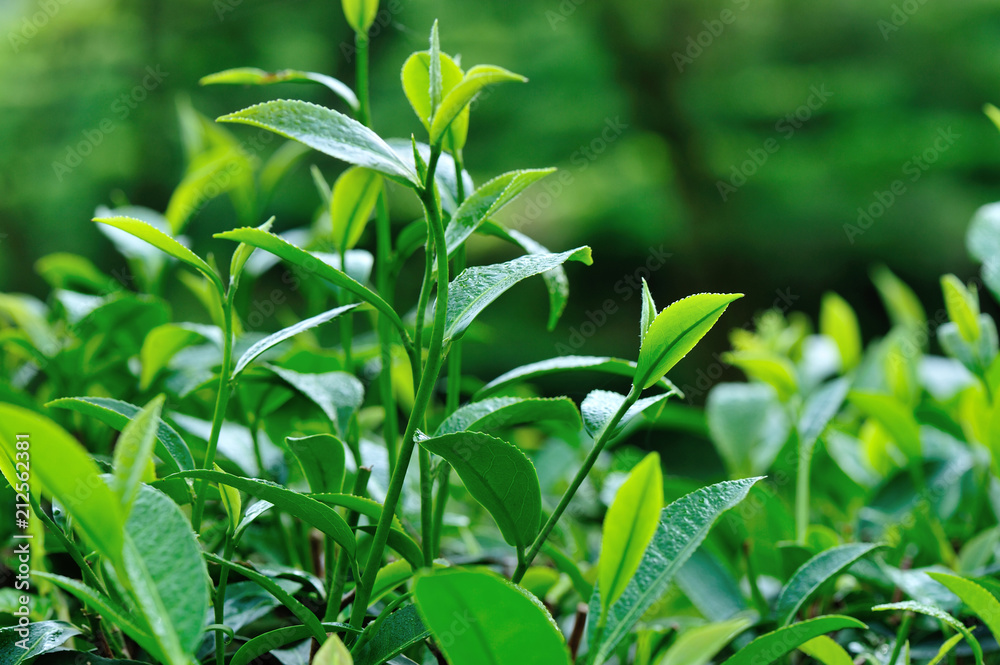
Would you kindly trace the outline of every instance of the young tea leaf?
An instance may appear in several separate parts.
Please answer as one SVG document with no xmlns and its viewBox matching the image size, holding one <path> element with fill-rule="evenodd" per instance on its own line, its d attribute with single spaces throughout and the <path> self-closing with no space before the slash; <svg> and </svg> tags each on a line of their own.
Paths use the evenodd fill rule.
<svg viewBox="0 0 1000 665">
<path fill-rule="evenodd" d="M 589 371 L 627 377 L 633 377 L 637 364 L 633 361 L 605 356 L 560 356 L 524 365 L 509 371 L 487 383 L 474 395 L 473 399 L 480 400 L 507 389 L 514 384 L 531 380 L 540 377 L 565 372 Z M 659 382 L 663 387 L 681 393 L 668 381 L 664 379 Z"/>
<path fill-rule="evenodd" d="M 153 452 L 161 413 L 165 398 L 161 395 L 155 398 L 126 425 L 114 448 L 113 467 L 113 487 L 118 495 L 124 516 L 130 515 L 133 502 L 139 490 L 141 483 L 150 481 L 156 476 L 153 464 Z"/>
<path fill-rule="evenodd" d="M 284 82 L 314 82 L 323 85 L 335 93 L 355 111 L 359 109 L 359 102 L 354 92 L 345 84 L 337 79 L 324 74 L 288 69 L 275 72 L 268 72 L 254 67 L 240 67 L 222 71 L 202 77 L 199 81 L 199 85 L 228 84 L 253 85 L 263 85 Z M 359 2 L 374 2 L 377 9 L 377 0 L 355 0 Z"/>
<path fill-rule="evenodd" d="M 337 635 L 329 635 L 316 653 L 310 665 L 354 665 L 354 661 L 350 652 Z"/>
<path fill-rule="evenodd" d="M 616 603 L 612 604 L 600 643 L 594 643 L 596 622 L 588 622 L 588 638 L 591 642 L 595 665 L 604 662 L 650 607 L 661 598 L 680 569 L 700 545 L 721 514 L 735 506 L 746 497 L 750 489 L 761 478 L 750 478 L 741 480 L 727 481 L 697 490 L 671 503 L 662 510 L 659 519 L 660 523 L 633 577 Z M 601 607 L 599 587 L 590 600 L 590 616 L 599 616 Z"/>
<path fill-rule="evenodd" d="M 219 275 L 202 259 L 175 239 L 144 221 L 126 217 L 111 217 L 109 218 L 94 218 L 95 222 L 119 229 L 155 247 L 164 253 L 188 265 L 201 273 L 214 284 L 220 293 L 225 291 Z"/>
<path fill-rule="evenodd" d="M 640 344 L 645 337 L 657 313 L 656 305 L 652 297 L 646 279 L 642 278 L 642 304 L 640 322 Z"/>
<path fill-rule="evenodd" d="M 933 579 L 947 588 L 961 599 L 963 603 L 979 616 L 993 634 L 995 639 L 1000 639 L 1000 601 L 991 593 L 975 582 L 961 577 L 944 573 L 932 572 L 927 574 Z"/>
<path fill-rule="evenodd" d="M 464 405 L 451 414 L 437 429 L 436 436 L 464 431 L 476 431 L 486 433 L 494 431 L 542 421 L 556 421 L 564 423 L 577 432 L 582 425 L 580 414 L 574 402 L 567 397 L 553 398 L 536 398 L 496 397 Z"/>
<path fill-rule="evenodd" d="M 903 601 L 895 603 L 884 604 L 871 607 L 875 611 L 907 611 L 925 615 L 938 620 L 952 627 L 962 635 L 971 648 L 977 665 L 984 665 L 982 648 L 979 642 L 969 629 L 960 621 L 950 614 L 936 607 L 912 601 Z"/>
<path fill-rule="evenodd" d="M 378 12 L 379 0 L 342 0 L 342 6 L 345 17 L 348 23 L 357 34 L 367 39 L 367 34 L 373 23 Z"/>
<path fill-rule="evenodd" d="M 819 323 L 820 333 L 834 340 L 840 353 L 842 371 L 847 371 L 854 368 L 860 360 L 862 347 L 862 343 L 859 325 L 853 309 L 844 299 L 835 293 L 829 292 L 823 296 L 821 305 Z"/>
<path fill-rule="evenodd" d="M 738 617 L 724 621 L 697 626 L 684 630 L 656 663 L 656 665 L 705 665 L 734 638 L 752 625 L 753 621 L 747 617 Z"/>
<path fill-rule="evenodd" d="M 352 167 L 343 172 L 338 178 L 332 190 L 330 210 L 331 214 L 333 237 L 339 249 L 346 250 L 353 248 L 359 240 L 375 207 L 376 202 L 382 189 L 383 178 L 373 170 L 358 167 Z"/>
<path fill-rule="evenodd" d="M 633 383 L 638 388 L 643 390 L 652 386 L 692 349 L 703 336 L 711 329 L 730 303 L 739 298 L 743 294 L 722 294 L 704 293 L 691 296 L 675 302 L 660 312 L 651 323 L 640 349 L 638 364 Z"/>
<path fill-rule="evenodd" d="M 980 337 L 979 320 L 979 307 L 978 298 L 954 275 L 949 274 L 941 277 L 941 285 L 949 318 L 957 327 L 963 339 L 969 343 L 973 343 Z"/>
<path fill-rule="evenodd" d="M 435 112 L 430 127 L 429 140 L 432 145 L 440 143 L 443 135 L 453 122 L 467 107 L 474 97 L 487 86 L 510 81 L 526 82 L 526 78 L 497 66 L 487 65 L 479 65 L 470 69 L 464 76 L 461 82 L 448 92 Z"/>
<path fill-rule="evenodd" d="M 440 104 L 440 97 L 437 103 L 432 103 L 430 92 L 431 88 L 431 56 L 429 51 L 415 52 L 405 61 L 401 73 L 403 90 L 414 111 L 429 133 L 431 126 L 430 122 L 434 111 Z M 438 59 L 438 72 L 440 76 L 440 95 L 445 95 L 463 80 L 464 72 L 449 55 L 440 53 Z M 469 121 L 469 110 L 465 109 L 453 122 L 446 135 L 444 145 L 449 150 L 461 150 L 466 141 Z"/>
<path fill-rule="evenodd" d="M 656 531 L 660 512 L 663 506 L 663 485 L 659 454 L 650 452 L 631 472 L 618 491 L 605 516 L 598 575 L 602 616 L 606 615 L 610 607 L 618 600 L 636 571 L 647 547 Z"/>
<path fill-rule="evenodd" d="M 853 660 L 848 652 L 842 647 L 829 637 L 824 635 L 812 639 L 799 646 L 798 649 L 807 655 L 813 658 L 823 665 L 853 665 Z"/>
</svg>

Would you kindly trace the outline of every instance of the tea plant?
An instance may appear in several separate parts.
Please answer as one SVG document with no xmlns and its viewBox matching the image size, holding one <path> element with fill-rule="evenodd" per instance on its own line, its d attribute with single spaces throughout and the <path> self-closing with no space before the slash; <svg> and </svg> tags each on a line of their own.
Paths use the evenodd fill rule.
<svg viewBox="0 0 1000 665">
<path fill-rule="evenodd" d="M 5 531 L 15 589 L 2 597 L 9 627 L 0 629 L 0 649 L 8 662 L 249 663 L 265 657 L 287 663 L 638 664 L 771 663 L 795 652 L 829 665 L 991 657 L 1000 647 L 956 616 L 979 617 L 994 635 L 1000 625 L 994 557 L 998 545 L 995 443 L 997 331 L 980 309 L 978 289 L 945 277 L 945 314 L 929 321 L 910 290 L 884 268 L 873 275 L 895 325 L 888 336 L 864 349 L 853 309 L 832 293 L 823 303 L 818 335 L 802 315 L 765 314 L 753 331 L 737 330 L 727 361 L 747 372 L 749 383 L 716 385 L 708 398 L 707 430 L 732 479 L 707 486 L 663 475 L 661 456 L 620 445 L 642 416 L 670 425 L 664 403 L 681 392 L 665 377 L 715 324 L 739 294 L 698 294 L 659 309 L 643 282 L 636 360 L 569 355 L 528 362 L 484 384 L 462 373 L 462 338 L 481 312 L 519 282 L 539 275 L 547 286 L 552 329 L 569 299 L 566 263 L 592 263 L 589 246 L 552 252 L 495 215 L 554 168 L 511 171 L 477 186 L 464 168 L 472 102 L 485 88 L 526 79 L 495 65 L 464 66 L 442 50 L 436 22 L 427 48 L 404 62 L 400 79 L 426 141 L 384 139 L 373 129 L 368 86 L 368 33 L 379 7 L 369 0 L 344 0 L 344 14 L 356 34 L 356 88 L 320 73 L 239 68 L 207 76 L 202 84 L 315 83 L 334 93 L 348 113 L 301 101 L 271 100 L 218 119 L 289 139 L 264 161 L 233 133 L 182 104 L 179 112 L 189 165 L 164 214 L 134 205 L 99 210 L 95 221 L 127 261 L 126 279 L 113 279 L 78 255 L 50 254 L 35 267 L 53 289 L 47 303 L 20 294 L 1 294 L 0 470 L 15 493 L 16 520 Z M 270 194 L 309 148 L 348 164 L 331 185 L 314 166 L 320 209 L 312 225 L 275 234 L 278 219 L 262 220 Z M 215 235 L 235 245 L 228 263 L 192 252 L 182 235 L 207 199 L 227 193 L 245 226 Z M 987 265 L 982 281 L 999 292 L 1000 215 L 987 206 L 972 224 L 969 249 Z M 567 397 L 541 397 L 529 384 L 536 378 L 565 373 L 622 381 L 628 392 L 593 389 L 579 405 Z M 505 263 L 467 267 L 465 244 L 475 233 L 497 238 L 524 254 Z M 177 279 L 204 309 L 205 322 L 175 321 L 168 300 Z M 399 229 L 393 224 L 387 192 L 418 201 L 422 216 Z M 422 277 L 415 303 L 396 297 L 399 277 L 422 254 Z M 279 263 L 283 286 L 251 304 Z M 949 357 L 926 354 L 933 332 Z M 599 537 L 593 524 L 607 507 Z"/>
</svg>

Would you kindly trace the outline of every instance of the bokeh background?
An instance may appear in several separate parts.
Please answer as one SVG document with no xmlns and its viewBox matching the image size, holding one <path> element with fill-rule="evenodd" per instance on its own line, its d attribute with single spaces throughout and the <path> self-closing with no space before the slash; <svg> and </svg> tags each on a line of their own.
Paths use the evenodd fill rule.
<svg viewBox="0 0 1000 665">
<path fill-rule="evenodd" d="M 703 289 L 746 292 L 694 356 L 673 372 L 676 383 L 692 383 L 728 345 L 725 329 L 740 326 L 773 305 L 816 314 L 822 292 L 836 290 L 855 306 L 867 336 L 879 335 L 888 325 L 867 274 L 873 265 L 884 263 L 915 288 L 931 312 L 942 306 L 937 280 L 941 273 L 975 274 L 964 247 L 964 231 L 975 208 L 1000 197 L 1000 134 L 983 113 L 984 102 L 1000 102 L 1000 9 L 996 1 L 778 0 L 394 0 L 384 4 L 372 38 L 373 117 L 380 134 L 406 137 L 422 130 L 401 92 L 398 69 L 410 51 L 425 49 L 430 24 L 440 16 L 443 49 L 461 55 L 464 64 L 495 63 L 526 75 L 530 84 L 502 86 L 476 105 L 465 157 L 477 183 L 510 169 L 554 165 L 570 174 L 556 195 L 539 184 L 503 218 L 531 220 L 521 228 L 555 250 L 588 243 L 596 250 L 594 267 L 569 266 L 573 295 L 559 328 L 545 335 L 546 301 L 540 281 L 520 286 L 488 312 L 482 332 L 466 346 L 471 370 L 487 379 L 511 367 L 570 348 L 579 353 L 635 357 L 639 299 L 621 280 L 640 275 L 649 257 L 670 254 L 648 278 L 660 306 Z M 352 35 L 335 0 L 1 0 L 0 10 L 0 290 L 46 295 L 46 286 L 32 271 L 35 260 L 54 251 L 78 251 L 109 272 L 122 262 L 89 221 L 98 205 L 128 201 L 163 211 L 184 170 L 176 106 L 186 101 L 211 118 L 274 97 L 298 97 L 342 109 L 323 88 L 289 84 L 260 88 L 198 87 L 200 76 L 229 67 L 294 68 L 328 73 L 353 83 Z M 279 231 L 309 224 L 319 202 L 307 167 L 314 163 L 332 180 L 343 166 L 313 152 L 279 187 L 265 214 L 276 214 Z M 201 209 L 186 231 L 198 252 L 229 252 L 210 235 L 238 224 L 225 196 Z M 476 242 L 470 260 L 487 263 L 510 255 L 497 241 Z M 600 326 L 583 325 L 594 320 L 609 298 L 617 310 Z M 88 154 L 72 162 L 70 152 L 102 130 Z M 415 209 L 396 191 L 399 224 Z M 593 386 L 567 387 L 580 397 Z M 859 224 L 859 208 L 872 216 Z"/>
</svg>

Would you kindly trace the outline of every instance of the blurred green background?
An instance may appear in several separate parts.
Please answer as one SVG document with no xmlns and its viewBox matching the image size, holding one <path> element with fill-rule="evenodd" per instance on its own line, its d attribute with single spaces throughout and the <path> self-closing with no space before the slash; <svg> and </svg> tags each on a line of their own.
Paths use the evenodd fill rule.
<svg viewBox="0 0 1000 665">
<path fill-rule="evenodd" d="M 399 88 L 399 68 L 410 51 L 424 49 L 432 19 L 440 17 L 444 51 L 461 54 L 463 64 L 495 63 L 530 77 L 527 85 L 505 85 L 476 103 L 466 153 L 467 167 L 477 182 L 514 168 L 557 166 L 569 175 L 536 187 L 503 216 L 554 250 L 590 243 L 597 263 L 570 266 L 571 304 L 555 333 L 544 334 L 546 301 L 540 282 L 522 286 L 489 310 L 481 338 L 466 346 L 471 369 L 483 378 L 560 351 L 635 357 L 639 298 L 621 279 L 640 275 L 649 257 L 670 254 L 648 278 L 659 305 L 704 289 L 746 292 L 698 351 L 701 355 L 674 370 L 677 384 L 692 382 L 727 345 L 725 329 L 743 325 L 772 304 L 816 313 L 822 292 L 835 289 L 857 308 L 866 334 L 880 334 L 888 326 L 867 276 L 870 266 L 883 262 L 915 288 L 930 312 L 942 306 L 936 279 L 944 272 L 973 276 L 963 243 L 966 225 L 975 208 L 999 197 L 1000 135 L 982 112 L 984 102 L 1000 102 L 1000 5 L 996 2 L 725 0 L 480 0 L 476 2 L 395 0 L 383 6 L 372 39 L 373 117 L 383 137 L 423 132 Z M 122 262 L 89 221 L 98 205 L 126 201 L 163 210 L 184 169 L 176 111 L 179 99 L 212 117 L 269 99 L 295 96 L 344 110 L 323 88 L 291 84 L 259 88 L 197 86 L 202 75 L 233 66 L 320 71 L 353 83 L 352 36 L 334 0 L 1 0 L 0 22 L 0 290 L 46 294 L 32 264 L 47 253 L 73 250 L 111 271 Z M 267 210 L 282 231 L 309 223 L 319 202 L 307 166 L 317 164 L 331 181 L 343 166 L 314 152 L 283 182 Z M 210 235 L 238 224 L 224 196 L 201 209 L 186 231 L 198 252 L 231 250 Z M 471 260 L 484 263 L 510 255 L 495 241 L 476 243 Z M 393 198 L 401 225 L 416 208 L 398 190 Z M 599 312 L 609 298 L 615 306 L 602 326 Z M 93 148 L 74 159 L 82 141 Z M 859 207 L 872 216 L 859 225 Z"/>
</svg>

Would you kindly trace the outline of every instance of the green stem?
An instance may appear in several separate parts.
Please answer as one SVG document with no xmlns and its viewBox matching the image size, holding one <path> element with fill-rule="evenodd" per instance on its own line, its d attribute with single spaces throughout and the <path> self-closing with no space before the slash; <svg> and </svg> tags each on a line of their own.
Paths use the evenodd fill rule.
<svg viewBox="0 0 1000 665">
<path fill-rule="evenodd" d="M 356 114 L 358 121 L 365 125 L 370 127 L 371 121 L 369 90 L 369 38 L 367 34 L 356 33 L 355 37 L 356 57 L 356 91 L 359 102 L 359 108 Z"/>
<path fill-rule="evenodd" d="M 361 582 L 358 586 L 352 610 L 351 625 L 357 628 L 361 627 L 384 552 L 392 522 L 402 491 L 405 477 L 416 442 L 414 437 L 418 423 L 422 421 L 429 403 L 443 362 L 444 333 L 447 311 L 448 281 L 448 257 L 446 252 L 438 252 L 438 286 L 434 325 L 425 368 L 422 374 L 403 438 L 400 455 L 393 473 Z M 437 247 L 445 247 L 444 228 L 438 201 L 434 188 L 434 174 L 440 153 L 440 146 L 433 147 L 425 185 L 419 193 L 425 208 L 430 229 Z"/>
<path fill-rule="evenodd" d="M 799 545 L 805 545 L 809 519 L 810 485 L 811 462 L 813 453 L 812 448 L 802 445 L 800 437 L 796 486 L 795 509 L 796 539 Z"/>
<path fill-rule="evenodd" d="M 233 328 L 232 321 L 233 299 L 236 289 L 232 283 L 225 296 L 223 307 L 224 344 L 222 364 L 220 372 L 218 393 L 213 416 L 212 427 L 204 461 L 202 468 L 212 470 L 221 430 L 232 391 L 232 385 L 230 381 L 230 374 L 232 370 L 233 341 Z M 208 485 L 207 479 L 201 479 L 199 483 L 192 515 L 192 525 L 194 532 L 199 533 L 203 514 L 205 497 Z"/>
<path fill-rule="evenodd" d="M 329 572 L 327 586 L 328 591 L 326 612 L 324 618 L 325 622 L 335 621 L 340 611 L 340 605 L 347 579 L 347 575 L 350 569 L 348 557 L 342 553 L 337 559 L 335 569 L 331 564 L 333 559 L 329 554 L 333 549 L 331 545 L 328 550 L 327 568 Z M 361 497 L 365 496 L 368 482 L 371 475 L 371 468 L 361 466 L 356 475 L 352 494 Z M 348 511 L 346 518 L 347 523 L 353 530 L 359 522 L 359 514 L 353 511 Z"/>
<path fill-rule="evenodd" d="M 587 457 L 568 488 L 564 493 L 559 503 L 528 550 L 523 560 L 519 562 L 512 580 L 515 584 L 519 583 L 554 527 L 566 509 L 585 478 L 589 473 L 606 445 L 610 439 L 615 428 L 628 410 L 637 400 L 641 391 L 634 384 L 622 404 L 601 433 Z"/>
<path fill-rule="evenodd" d="M 905 613 L 897 633 L 892 652 L 886 665 L 895 665 L 909 634 L 912 621 L 914 615 L 911 613 Z"/>
<path fill-rule="evenodd" d="M 418 299 L 418 303 L 416 309 L 416 317 L 414 339 L 414 346 L 416 347 L 418 358 L 422 359 L 423 353 L 423 331 L 426 319 L 426 310 L 428 305 L 430 293 L 432 287 L 434 256 L 431 250 L 430 233 L 428 233 L 428 241 L 425 251 L 425 267 Z"/>
<path fill-rule="evenodd" d="M 449 496 L 449 490 L 451 470 L 451 465 L 444 461 L 439 464 L 438 473 L 438 486 L 434 508 L 433 533 L 432 541 L 433 545 L 432 559 L 437 558 L 440 554 L 440 546 L 442 538 L 444 514 Z"/>
<path fill-rule="evenodd" d="M 224 610 L 228 578 L 229 566 L 221 566 L 219 581 L 216 591 L 214 610 L 214 620 L 216 624 L 223 625 L 225 621 Z M 217 629 L 215 633 L 215 645 L 216 665 L 224 665 L 225 660 L 225 634 Z M 223 557 L 227 561 L 232 560 L 235 548 L 235 543 L 231 533 L 227 531 Z"/>
<path fill-rule="evenodd" d="M 353 364 L 352 353 L 353 325 L 353 319 L 350 311 L 341 316 L 340 325 L 341 346 L 344 354 L 344 371 L 351 373 Z M 342 271 L 347 274 L 346 244 L 342 241 L 339 253 Z M 339 298 L 339 306 L 350 304 L 351 300 L 350 294 L 343 292 Z"/>
<path fill-rule="evenodd" d="M 392 386 L 392 322 L 384 315 L 380 315 L 377 327 L 380 349 L 382 368 L 379 379 L 380 395 L 384 410 L 383 437 L 387 447 L 390 472 L 396 467 L 398 452 L 398 415 Z M 392 248 L 390 221 L 387 203 L 383 190 L 379 195 L 376 206 L 376 241 L 377 245 L 376 272 L 376 286 L 381 297 L 392 306 L 392 284 L 389 276 Z"/>
</svg>

